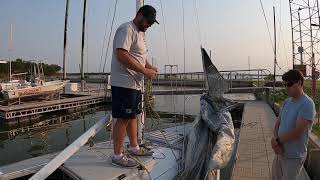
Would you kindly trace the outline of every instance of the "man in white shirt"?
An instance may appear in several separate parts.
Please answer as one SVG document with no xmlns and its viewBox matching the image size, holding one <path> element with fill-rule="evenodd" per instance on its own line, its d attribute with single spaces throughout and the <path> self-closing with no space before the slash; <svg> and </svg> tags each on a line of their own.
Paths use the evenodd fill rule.
<svg viewBox="0 0 320 180">
<path fill-rule="evenodd" d="M 130 142 L 129 153 L 133 156 L 152 156 L 152 152 L 144 147 L 139 147 L 137 135 L 137 115 L 142 112 L 142 97 L 141 90 L 144 76 L 151 79 L 155 78 L 158 72 L 157 68 L 152 66 L 147 60 L 147 56 L 148 50 L 146 46 L 145 35 L 146 30 L 155 23 L 159 24 L 156 18 L 156 11 L 152 6 L 146 5 L 139 9 L 134 20 L 123 24 L 116 31 L 113 43 L 113 53 L 111 67 L 112 112 L 112 116 L 117 119 L 113 129 L 114 147 L 114 155 L 112 158 L 112 163 L 119 166 L 126 167 L 134 167 L 138 165 L 132 158 L 126 157 L 123 153 L 123 145 L 125 136 L 127 131 Z"/>
</svg>

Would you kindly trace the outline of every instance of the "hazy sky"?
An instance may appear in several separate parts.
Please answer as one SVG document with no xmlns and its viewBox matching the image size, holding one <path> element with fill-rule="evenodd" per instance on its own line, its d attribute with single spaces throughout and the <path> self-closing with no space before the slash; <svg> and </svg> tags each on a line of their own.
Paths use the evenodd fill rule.
<svg viewBox="0 0 320 180">
<path fill-rule="evenodd" d="M 273 69 L 273 52 L 272 47 L 259 0 L 233 0 L 229 1 L 213 0 L 183 0 L 185 7 L 185 29 L 186 71 L 202 71 L 200 48 L 201 43 L 205 48 L 212 51 L 213 61 L 220 70 L 249 69 L 248 56 L 250 56 L 250 67 Z M 52 63 L 62 65 L 65 0 L 0 0 L 0 59 L 16 58 L 20 57 L 27 60 L 36 59 L 45 59 L 47 63 Z M 160 0 L 146 0 L 144 4 L 149 4 L 157 8 L 157 18 L 161 25 L 153 25 L 147 32 L 147 42 L 150 54 L 150 60 L 153 56 L 158 67 L 163 72 L 164 64 L 178 64 L 179 72 L 183 72 L 183 57 L 182 0 L 162 0 L 163 9 L 161 9 Z M 103 53 L 103 62 L 106 51 L 107 38 L 103 49 L 103 41 L 106 27 L 108 37 L 109 35 L 115 0 L 87 0 L 87 25 L 85 61 L 85 72 L 97 72 L 101 69 L 100 60 Z M 275 5 L 277 13 L 278 59 L 280 67 L 284 70 L 291 67 L 292 62 L 291 49 L 291 36 L 289 6 L 287 1 L 263 0 L 271 34 L 273 37 L 273 27 L 272 6 Z M 68 37 L 67 68 L 68 72 L 79 72 L 81 45 L 81 37 L 83 0 L 70 0 L 70 5 L 68 31 Z M 120 24 L 132 20 L 135 14 L 135 0 L 118 0 L 117 9 L 111 40 L 115 30 Z M 8 53 L 9 45 L 10 24 L 13 24 L 13 51 Z M 110 66 L 112 45 L 111 41 L 107 59 L 106 72 L 110 72 Z M 166 42 L 164 28 L 166 31 Z M 199 16 L 199 23 L 196 21 Z"/>
</svg>

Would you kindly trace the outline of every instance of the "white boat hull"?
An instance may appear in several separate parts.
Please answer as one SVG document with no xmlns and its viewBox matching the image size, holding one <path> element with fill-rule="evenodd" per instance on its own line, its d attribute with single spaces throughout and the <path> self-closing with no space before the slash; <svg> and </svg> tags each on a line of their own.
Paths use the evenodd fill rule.
<svg viewBox="0 0 320 180">
<path fill-rule="evenodd" d="M 40 86 L 36 86 L 34 87 L 30 86 L 25 88 L 20 89 L 8 90 L 4 90 L 3 92 L 3 96 L 5 100 L 17 99 L 18 98 L 33 96 L 39 95 L 48 94 L 58 91 L 64 87 L 69 81 L 64 81 L 58 80 L 56 81 L 44 82 L 44 85 Z"/>
</svg>

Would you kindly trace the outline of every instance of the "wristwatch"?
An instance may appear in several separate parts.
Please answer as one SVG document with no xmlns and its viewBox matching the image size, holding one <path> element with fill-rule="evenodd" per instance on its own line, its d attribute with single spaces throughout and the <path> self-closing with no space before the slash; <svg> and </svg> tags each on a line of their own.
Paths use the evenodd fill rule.
<svg viewBox="0 0 320 180">
<path fill-rule="evenodd" d="M 278 137 L 275 139 L 278 144 L 282 144 L 280 141 L 279 137 Z"/>
</svg>

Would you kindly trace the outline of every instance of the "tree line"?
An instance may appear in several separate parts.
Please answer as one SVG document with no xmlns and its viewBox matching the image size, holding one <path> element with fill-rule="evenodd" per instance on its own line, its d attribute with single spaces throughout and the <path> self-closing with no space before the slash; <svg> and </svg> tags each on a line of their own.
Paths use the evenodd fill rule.
<svg viewBox="0 0 320 180">
<path fill-rule="evenodd" d="M 11 70 L 12 74 L 22 73 L 26 73 L 25 72 L 32 74 L 30 73 L 33 72 L 34 65 L 36 64 L 36 61 L 27 61 L 23 60 L 20 58 L 19 58 L 14 61 L 11 61 Z M 62 69 L 59 65 L 53 64 L 47 64 L 43 63 L 43 70 L 45 75 L 52 75 L 58 72 Z M 9 66 L 10 66 L 9 62 L 5 63 L 1 63 L 0 66 L 0 79 L 8 79 L 9 75 Z M 1 60 L 4 61 L 6 60 Z"/>
</svg>

